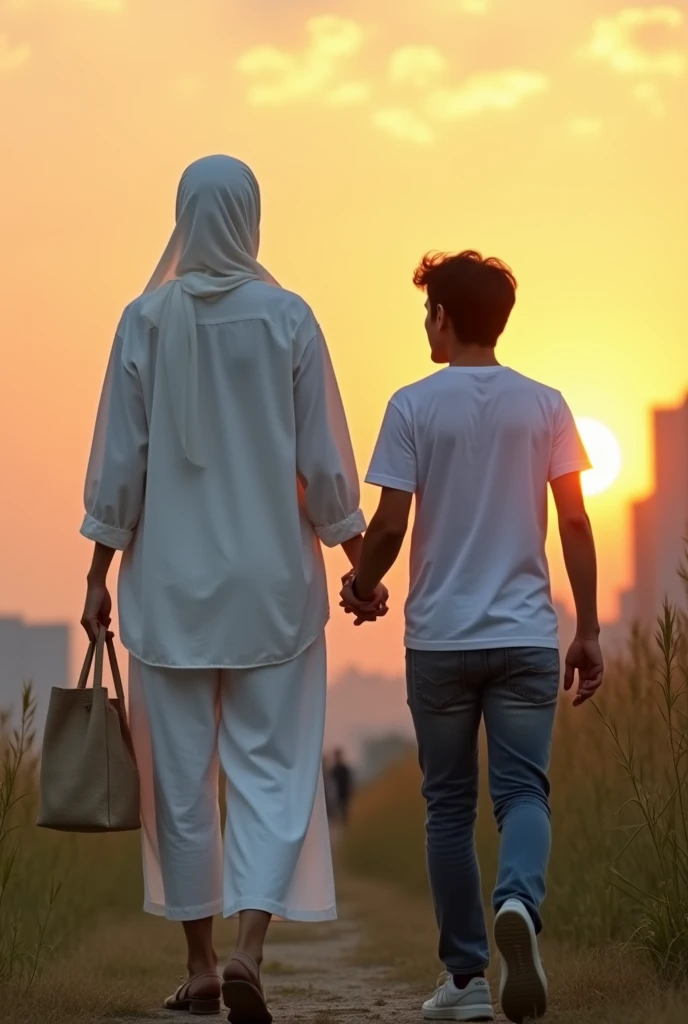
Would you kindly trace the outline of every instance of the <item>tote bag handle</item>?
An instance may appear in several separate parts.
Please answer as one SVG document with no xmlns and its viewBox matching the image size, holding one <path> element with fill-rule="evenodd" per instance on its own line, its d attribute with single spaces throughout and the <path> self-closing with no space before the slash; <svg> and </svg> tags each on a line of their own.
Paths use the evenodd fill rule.
<svg viewBox="0 0 688 1024">
<path fill-rule="evenodd" d="M 104 652 L 106 647 L 113 681 L 117 697 L 121 703 L 122 710 L 125 706 L 124 693 L 113 640 L 113 634 L 108 631 L 106 627 L 101 626 L 99 632 L 97 641 L 90 641 L 76 689 L 85 689 L 87 684 L 95 656 L 95 668 L 93 682 L 93 689 L 102 689 L 103 679 Z"/>
</svg>

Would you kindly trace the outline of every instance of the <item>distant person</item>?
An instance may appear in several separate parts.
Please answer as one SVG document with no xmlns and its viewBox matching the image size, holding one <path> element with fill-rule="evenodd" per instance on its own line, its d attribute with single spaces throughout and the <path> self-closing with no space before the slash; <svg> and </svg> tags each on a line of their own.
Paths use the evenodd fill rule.
<svg viewBox="0 0 688 1024">
<path fill-rule="evenodd" d="M 377 588 L 398 556 L 407 529 L 412 497 L 416 496 L 406 628 L 408 699 L 416 730 L 427 810 L 427 845 L 429 872 L 440 934 L 439 955 L 449 972 L 422 1011 L 427 1020 L 493 1020 L 490 992 L 484 977 L 489 951 L 474 840 L 478 792 L 478 734 L 482 718 L 487 732 L 490 788 L 501 839 L 498 877 L 494 892 L 495 940 L 502 960 L 501 1004 L 507 1019 L 516 1022 L 545 1014 L 548 987 L 537 947 L 551 838 L 548 767 L 560 676 L 557 629 L 545 549 L 549 484 L 555 498 L 564 555 L 577 611 L 577 634 L 566 656 L 565 689 L 570 691 L 577 671 L 576 707 L 592 697 L 604 679 L 596 595 L 596 553 L 582 494 L 580 473 L 591 467 L 563 395 L 499 364 L 494 351 L 515 302 L 516 281 L 504 263 L 470 252 L 426 257 L 416 271 L 414 282 L 428 293 L 426 327 L 433 361 L 448 367 L 399 391 L 389 404 L 366 481 L 382 487 L 379 507 L 367 533 L 357 573 L 346 581 L 341 600 L 358 622 L 374 617 Z"/>
<path fill-rule="evenodd" d="M 335 803 L 335 817 L 344 825 L 348 825 L 350 804 L 353 791 L 353 776 L 351 768 L 346 762 L 342 749 L 337 749 L 334 754 L 333 764 L 330 770 L 330 775 Z"/>
<path fill-rule="evenodd" d="M 264 941 L 272 915 L 296 921 L 326 921 L 336 916 L 322 774 L 326 679 L 324 627 L 328 617 L 326 577 L 320 545 L 342 545 L 352 565 L 357 562 L 365 520 L 359 508 L 359 484 L 345 416 L 326 344 L 312 311 L 303 299 L 279 287 L 258 262 L 260 192 L 252 171 L 238 160 L 216 155 L 192 164 L 182 177 L 177 196 L 176 226 L 146 292 L 124 310 L 110 357 L 86 482 L 83 534 L 96 543 L 82 622 L 90 638 L 110 622 L 111 600 L 105 581 L 116 548 L 124 551 L 119 578 L 119 610 L 122 640 L 130 655 L 131 724 L 141 778 L 145 910 L 183 923 L 188 949 L 188 979 L 166 1003 L 169 1008 L 205 1014 L 220 1011 L 221 989 L 232 1020 L 269 1021 L 260 978 Z M 238 947 L 219 978 L 213 936 L 215 914 L 239 915 Z M 218 762 L 227 778 L 227 819 L 223 852 L 218 801 Z"/>
<path fill-rule="evenodd" d="M 336 800 L 331 773 L 330 759 L 326 754 L 323 758 L 322 767 L 327 817 L 329 821 L 334 817 Z"/>
</svg>

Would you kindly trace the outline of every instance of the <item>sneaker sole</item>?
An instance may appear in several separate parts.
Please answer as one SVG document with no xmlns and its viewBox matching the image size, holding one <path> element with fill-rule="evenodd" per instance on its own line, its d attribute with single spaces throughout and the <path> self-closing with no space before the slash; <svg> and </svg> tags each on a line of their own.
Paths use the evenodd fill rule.
<svg viewBox="0 0 688 1024">
<path fill-rule="evenodd" d="M 427 1010 L 423 1010 L 423 1017 L 425 1020 L 471 1022 L 490 1022 L 494 1021 L 494 1013 L 491 1008 L 483 1006 L 474 1006 L 466 1005 L 466 1006 Z"/>
<path fill-rule="evenodd" d="M 506 978 L 501 996 L 502 1011 L 512 1024 L 520 1024 L 529 1019 L 538 1019 L 545 1014 L 547 1007 L 547 992 L 546 983 L 538 967 L 531 933 L 527 923 L 520 914 L 514 911 L 506 910 L 499 914 L 495 922 L 495 941 L 506 969 Z"/>
</svg>

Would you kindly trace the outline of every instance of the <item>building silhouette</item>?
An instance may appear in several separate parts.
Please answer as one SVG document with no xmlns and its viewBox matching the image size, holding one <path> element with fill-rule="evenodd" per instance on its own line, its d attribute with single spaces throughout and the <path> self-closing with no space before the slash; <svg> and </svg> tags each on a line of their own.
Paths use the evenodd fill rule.
<svg viewBox="0 0 688 1024">
<path fill-rule="evenodd" d="M 29 624 L 19 617 L 0 617 L 0 708 L 12 710 L 15 723 L 20 706 L 23 682 L 31 682 L 37 702 L 36 727 L 38 737 L 42 736 L 51 688 L 55 686 L 66 687 L 70 685 L 69 675 L 70 661 L 70 627 L 67 623 L 44 624 Z"/>
<path fill-rule="evenodd" d="M 633 585 L 621 596 L 621 619 L 627 625 L 636 622 L 649 628 L 654 625 L 665 597 L 674 605 L 684 606 L 686 601 L 685 585 L 678 571 L 685 558 L 688 529 L 688 396 L 680 407 L 653 410 L 654 490 L 648 497 L 633 504 L 631 514 Z"/>
</svg>

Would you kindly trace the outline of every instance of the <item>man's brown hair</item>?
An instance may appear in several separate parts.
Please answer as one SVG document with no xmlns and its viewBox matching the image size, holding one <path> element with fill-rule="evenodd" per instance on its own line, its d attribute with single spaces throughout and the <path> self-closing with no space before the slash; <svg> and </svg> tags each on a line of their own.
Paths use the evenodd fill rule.
<svg viewBox="0 0 688 1024">
<path fill-rule="evenodd" d="M 441 305 L 449 318 L 460 343 L 493 348 L 504 330 L 515 302 L 517 282 L 510 268 L 500 260 L 492 257 L 486 259 L 477 251 L 467 250 L 456 254 L 430 253 L 425 256 L 415 271 L 413 279 L 415 286 L 427 292 L 433 320 L 437 315 L 437 307 Z"/>
</svg>

